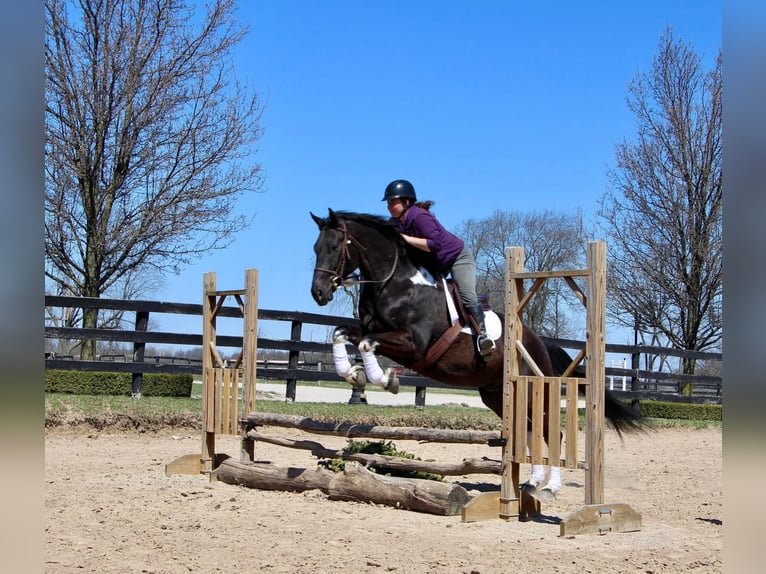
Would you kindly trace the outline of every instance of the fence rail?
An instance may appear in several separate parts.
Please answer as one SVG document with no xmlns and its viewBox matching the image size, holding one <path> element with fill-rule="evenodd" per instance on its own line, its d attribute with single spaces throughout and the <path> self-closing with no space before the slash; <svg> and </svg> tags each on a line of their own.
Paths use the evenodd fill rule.
<svg viewBox="0 0 766 574">
<path fill-rule="evenodd" d="M 202 334 L 186 334 L 147 330 L 149 313 L 202 316 L 202 305 L 170 302 L 72 297 L 45 295 L 45 305 L 48 310 L 59 308 L 94 308 L 136 313 L 135 329 L 89 329 L 45 325 L 45 339 L 78 340 L 88 338 L 104 342 L 132 343 L 133 355 L 117 362 L 112 356 L 104 360 L 88 361 L 46 353 L 45 369 L 127 372 L 137 376 L 146 373 L 162 373 L 201 374 L 202 366 L 190 361 L 184 365 L 171 358 L 143 356 L 146 344 L 202 346 Z M 355 325 L 358 321 L 352 318 L 302 312 L 258 309 L 258 320 L 290 322 L 290 339 L 258 338 L 258 350 L 286 351 L 288 358 L 283 367 L 273 363 L 257 367 L 259 379 L 286 381 L 286 397 L 295 399 L 296 381 L 343 381 L 332 369 L 332 344 L 301 340 L 303 327 L 307 324 L 331 327 Z M 607 381 L 611 377 L 626 378 L 629 390 L 615 389 L 618 395 L 638 399 L 721 403 L 723 397 L 721 376 L 693 375 L 653 371 L 638 368 L 641 355 L 673 357 L 686 357 L 715 362 L 722 361 L 722 353 L 687 351 L 660 347 L 606 344 L 606 352 L 630 354 L 631 368 L 606 367 Z M 421 377 L 405 370 L 400 377 L 400 385 L 416 388 L 416 404 L 424 404 L 426 388 L 460 388 Z M 220 347 L 242 348 L 242 336 L 218 335 L 215 343 Z M 585 345 L 583 341 L 543 338 L 576 353 Z M 241 318 L 241 309 L 236 306 L 224 306 L 217 314 L 221 317 Z M 302 360 L 305 353 L 325 354 L 328 359 L 320 370 L 315 362 Z M 680 396 L 680 385 L 685 382 L 694 383 L 693 396 Z"/>
</svg>

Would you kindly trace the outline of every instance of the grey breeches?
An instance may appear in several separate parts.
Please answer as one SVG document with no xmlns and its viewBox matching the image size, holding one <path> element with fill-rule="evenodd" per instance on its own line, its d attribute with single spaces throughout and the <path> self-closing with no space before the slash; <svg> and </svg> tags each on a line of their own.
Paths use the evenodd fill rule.
<svg viewBox="0 0 766 574">
<path fill-rule="evenodd" d="M 476 292 L 476 267 L 474 258 L 466 246 L 464 247 L 453 264 L 450 273 L 451 277 L 458 287 L 461 299 L 466 309 L 471 310 L 479 305 Z"/>
</svg>

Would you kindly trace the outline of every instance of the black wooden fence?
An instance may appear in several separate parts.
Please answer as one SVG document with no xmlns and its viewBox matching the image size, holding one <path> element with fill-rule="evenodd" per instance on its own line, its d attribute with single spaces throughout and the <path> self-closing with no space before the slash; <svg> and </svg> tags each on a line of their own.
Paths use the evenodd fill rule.
<svg viewBox="0 0 766 574">
<path fill-rule="evenodd" d="M 169 302 L 52 296 L 47 295 L 44 302 L 52 316 L 52 309 L 77 309 L 92 308 L 135 313 L 135 329 L 86 329 L 45 324 L 45 339 L 78 340 L 88 338 L 104 342 L 132 343 L 133 355 L 118 363 L 112 355 L 104 360 L 88 361 L 46 353 L 45 369 L 127 372 L 133 374 L 134 391 L 140 388 L 142 374 L 155 372 L 201 374 L 201 364 L 167 357 L 146 357 L 146 344 L 165 345 L 202 346 L 202 305 Z M 258 309 L 258 321 L 273 321 L 290 322 L 290 339 L 258 338 L 258 353 L 269 350 L 284 351 L 287 355 L 287 364 L 279 364 L 269 361 L 259 361 L 257 372 L 259 379 L 286 381 L 286 398 L 295 399 L 297 381 L 319 381 L 342 380 L 333 370 L 331 342 L 302 341 L 303 326 L 308 324 L 331 327 L 354 325 L 357 319 L 311 313 Z M 622 392 L 620 381 L 614 388 L 616 395 L 635 399 L 722 403 L 722 381 L 721 376 L 689 375 L 639 369 L 641 357 L 645 355 L 672 357 L 690 357 L 705 361 L 721 363 L 721 353 L 693 352 L 658 347 L 606 344 L 606 352 L 632 356 L 630 368 L 606 367 L 607 381 L 626 377 L 630 388 Z M 200 334 L 184 334 L 147 330 L 151 313 L 199 316 Z M 416 389 L 416 404 L 424 405 L 426 388 L 460 388 L 427 379 L 405 370 L 399 380 L 402 386 Z M 218 347 L 242 348 L 242 336 L 218 335 L 215 340 Z M 548 339 L 575 354 L 585 345 L 582 341 L 563 339 Z M 242 314 L 238 306 L 223 306 L 217 317 L 241 318 Z M 680 396 L 680 387 L 685 381 L 693 384 L 693 396 Z M 327 357 L 318 361 L 315 357 Z"/>
</svg>

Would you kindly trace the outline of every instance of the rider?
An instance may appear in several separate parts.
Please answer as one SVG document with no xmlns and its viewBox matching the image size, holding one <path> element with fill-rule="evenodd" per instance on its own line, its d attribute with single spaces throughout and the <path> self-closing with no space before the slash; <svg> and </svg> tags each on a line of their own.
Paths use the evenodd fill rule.
<svg viewBox="0 0 766 574">
<path fill-rule="evenodd" d="M 474 258 L 462 239 L 446 230 L 429 210 L 434 202 L 430 201 L 418 202 L 413 185 L 408 180 L 394 180 L 386 187 L 383 200 L 387 202 L 389 212 L 393 220 L 398 223 L 402 236 L 408 244 L 430 254 L 435 267 L 445 276 L 450 275 L 457 286 L 464 306 L 475 318 L 481 330 L 476 341 L 478 352 L 485 356 L 491 354 L 495 347 L 494 341 L 487 335 L 483 310 L 477 299 L 476 288 L 476 266 Z"/>
</svg>

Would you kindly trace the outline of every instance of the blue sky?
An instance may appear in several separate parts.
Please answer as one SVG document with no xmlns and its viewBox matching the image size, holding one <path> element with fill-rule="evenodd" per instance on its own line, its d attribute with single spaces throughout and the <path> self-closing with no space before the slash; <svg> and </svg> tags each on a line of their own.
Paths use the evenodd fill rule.
<svg viewBox="0 0 766 574">
<path fill-rule="evenodd" d="M 712 1 L 579 2 L 441 1 L 258 0 L 242 2 L 237 16 L 251 29 L 247 39 L 236 48 L 234 65 L 238 79 L 249 83 L 264 98 L 263 135 L 256 158 L 266 174 L 264 192 L 243 197 L 239 208 L 256 219 L 226 250 L 212 252 L 177 276 L 167 276 L 163 289 L 150 297 L 179 302 L 201 302 L 202 273 L 216 271 L 219 289 L 243 287 L 245 268 L 259 268 L 259 307 L 336 314 L 332 309 L 318 307 L 309 294 L 317 229 L 308 212 L 325 215 L 328 208 L 387 214 L 381 199 L 386 183 L 401 177 L 414 182 L 419 198 L 435 200 L 434 211 L 445 226 L 453 229 L 468 218 L 484 218 L 497 209 L 524 212 L 552 209 L 567 213 L 580 209 L 587 219 L 593 219 L 613 161 L 616 142 L 633 138 L 636 124 L 625 103 L 628 81 L 649 69 L 662 32 L 671 25 L 675 36 L 692 44 L 710 68 L 721 47 L 722 5 Z M 200 326 L 177 316 L 157 316 L 158 329 L 200 331 Z M 264 337 L 286 337 L 276 326 L 262 325 Z M 607 342 L 625 343 L 612 337 L 607 330 Z"/>
</svg>

